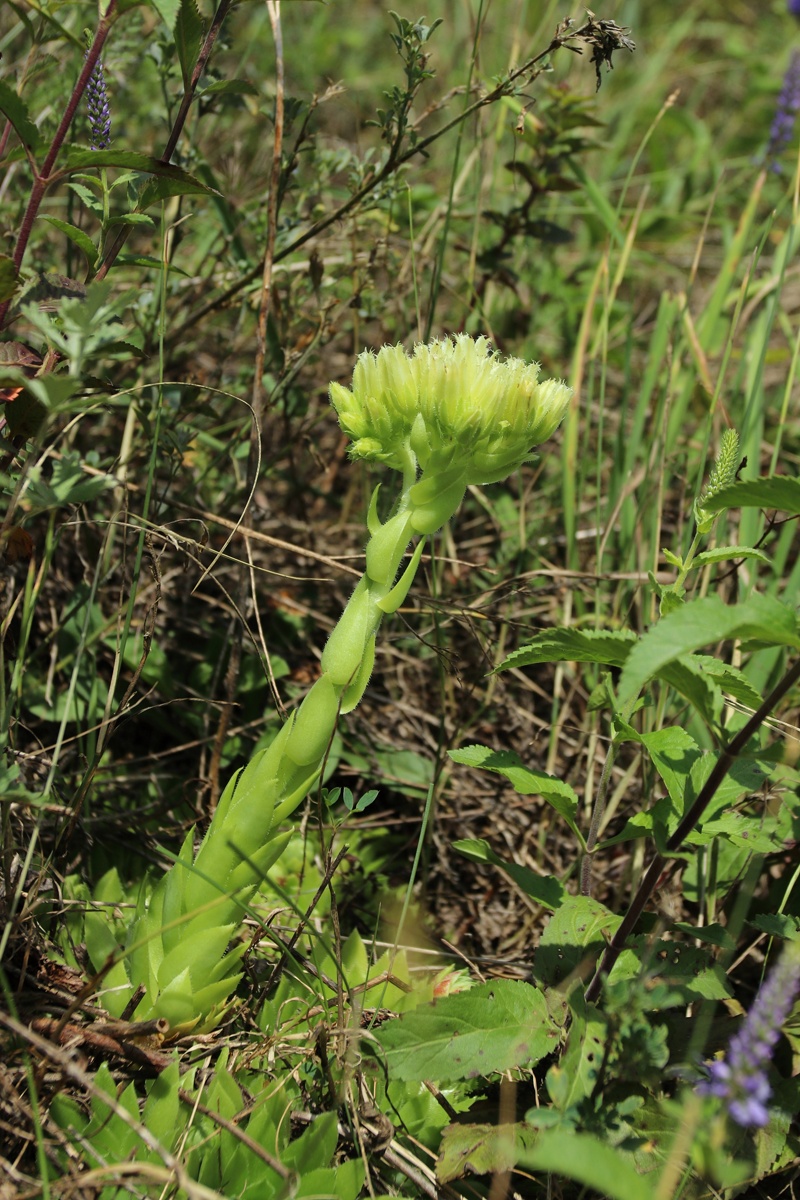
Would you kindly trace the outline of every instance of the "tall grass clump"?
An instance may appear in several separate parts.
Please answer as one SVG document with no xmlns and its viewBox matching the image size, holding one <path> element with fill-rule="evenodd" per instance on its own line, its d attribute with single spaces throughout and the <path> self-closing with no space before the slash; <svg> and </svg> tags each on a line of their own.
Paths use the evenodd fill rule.
<svg viewBox="0 0 800 1200">
<path fill-rule="evenodd" d="M 361 5 L 104 0 L 95 10 L 13 0 L 0 22 L 0 482 L 5 500 L 0 536 L 0 1040 L 0 1153 L 9 1196 L 609 1197 L 634 1200 L 791 1193 L 797 1153 L 797 682 L 800 677 L 796 265 L 798 237 L 797 14 L 792 2 L 757 12 L 705 0 L 684 10 L 613 0 L 601 12 L 479 0 L 418 15 Z"/>
</svg>

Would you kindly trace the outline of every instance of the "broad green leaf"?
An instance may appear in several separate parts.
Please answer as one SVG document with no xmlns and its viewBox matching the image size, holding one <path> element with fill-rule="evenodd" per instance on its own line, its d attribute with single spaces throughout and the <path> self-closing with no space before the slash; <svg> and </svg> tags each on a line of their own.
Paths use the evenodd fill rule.
<svg viewBox="0 0 800 1200">
<path fill-rule="evenodd" d="M 576 815 L 579 803 L 579 797 L 568 784 L 538 769 L 527 767 L 516 753 L 509 751 L 495 751 L 488 747 L 477 744 L 451 751 L 449 755 L 454 761 L 464 765 L 493 771 L 505 777 L 520 795 L 539 795 L 561 815 L 575 834 L 583 840 L 576 824 Z"/>
<path fill-rule="evenodd" d="M 734 561 L 744 558 L 754 558 L 767 564 L 771 561 L 768 556 L 756 548 L 740 546 L 721 546 L 697 554 L 692 563 L 692 568 L 698 568 L 705 565 L 723 562 Z"/>
<path fill-rule="evenodd" d="M 205 25 L 194 0 L 180 0 L 180 6 L 174 28 L 175 36 L 175 44 L 180 64 L 184 88 L 188 90 L 194 68 L 197 62 L 205 33 Z"/>
<path fill-rule="evenodd" d="M 38 129 L 30 118 L 27 107 L 23 101 L 7 83 L 0 81 L 0 112 L 8 119 L 24 146 L 33 151 L 38 147 L 40 140 Z"/>
<path fill-rule="evenodd" d="M 747 481 L 739 481 L 721 489 L 703 503 L 704 508 L 714 512 L 730 508 L 755 507 L 771 510 L 775 509 L 794 514 L 800 513 L 800 479 L 787 476 L 769 476 Z"/>
<path fill-rule="evenodd" d="M 50 216 L 41 217 L 67 236 L 85 254 L 90 266 L 94 265 L 98 253 L 97 248 L 90 237 L 81 229 L 63 220 Z"/>
<path fill-rule="evenodd" d="M 634 699 L 646 683 L 667 665 L 683 655 L 720 640 L 734 638 L 763 641 L 771 645 L 800 646 L 797 618 L 792 610 L 772 597 L 754 594 L 742 603 L 729 606 L 716 596 L 710 596 L 685 604 L 656 623 L 633 647 L 624 666 L 618 689 L 619 700 L 622 705 Z"/>
<path fill-rule="evenodd" d="M 442 1083 L 479 1077 L 538 1062 L 558 1045 L 560 1030 L 548 1013 L 546 1001 L 541 991 L 522 981 L 497 980 L 460 993 L 454 993 L 385 1023 L 376 1033 L 390 1078 L 401 1080 L 435 1080 Z"/>
<path fill-rule="evenodd" d="M 619 667 L 623 666 L 632 648 L 638 640 L 636 634 L 629 630 L 607 631 L 584 631 L 571 628 L 558 628 L 544 631 L 507 657 L 495 670 L 502 670 L 545 662 L 568 661 L 596 663 Z"/>
<path fill-rule="evenodd" d="M 321 1200 L 329 1197 L 338 1200 L 356 1200 L 362 1193 L 365 1174 L 364 1162 L 359 1159 L 348 1159 L 330 1168 L 318 1169 L 304 1173 L 296 1187 L 290 1191 L 284 1190 L 282 1194 L 292 1196 L 293 1200 Z M 252 1193 L 254 1200 L 261 1200 L 263 1192 Z"/>
<path fill-rule="evenodd" d="M 517 1163 L 521 1152 L 532 1149 L 538 1136 L 538 1131 L 523 1122 L 500 1124 L 452 1124 L 444 1131 L 436 1167 L 436 1177 L 440 1184 L 463 1178 L 466 1175 L 483 1175 L 509 1172 Z"/>
<path fill-rule="evenodd" d="M 5 255 L 0 255 L 0 302 L 4 302 L 12 297 L 16 291 L 18 286 L 18 275 L 11 258 Z"/>
<path fill-rule="evenodd" d="M 573 1179 L 595 1190 L 609 1200 L 650 1200 L 654 1190 L 647 1178 L 639 1175 L 625 1154 L 592 1135 L 558 1130 L 542 1130 L 533 1149 L 522 1151 L 517 1164 L 538 1171 L 551 1173 L 557 1178 Z"/>
<path fill-rule="evenodd" d="M 606 940 L 618 926 L 621 918 L 612 913 L 597 900 L 586 896 L 570 896 L 552 916 L 541 937 L 534 961 L 534 972 L 537 980 L 550 987 L 559 983 L 580 969 L 588 971 L 606 945 Z"/>
<path fill-rule="evenodd" d="M 452 843 L 452 849 L 471 861 L 493 865 L 505 871 L 523 892 L 547 909 L 554 910 L 562 903 L 568 892 L 555 876 L 540 876 L 528 868 L 500 858 L 484 839 L 463 839 Z"/>
</svg>

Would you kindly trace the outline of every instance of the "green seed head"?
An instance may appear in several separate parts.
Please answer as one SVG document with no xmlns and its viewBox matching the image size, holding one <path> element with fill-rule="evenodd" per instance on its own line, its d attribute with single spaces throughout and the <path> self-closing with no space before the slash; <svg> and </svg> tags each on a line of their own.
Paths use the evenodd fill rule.
<svg viewBox="0 0 800 1200">
<path fill-rule="evenodd" d="M 404 472 L 415 461 L 425 474 L 433 477 L 442 471 L 461 475 L 467 484 L 490 483 L 504 478 L 528 457 L 532 448 L 552 435 L 564 415 L 572 389 L 555 380 L 538 381 L 539 367 L 516 358 L 503 359 L 493 352 L 487 339 L 463 334 L 416 346 L 410 356 L 401 346 L 385 347 L 376 354 L 367 350 L 358 357 L 351 390 L 331 383 L 330 396 L 343 430 L 353 439 L 352 456 L 382 462 Z"/>
</svg>

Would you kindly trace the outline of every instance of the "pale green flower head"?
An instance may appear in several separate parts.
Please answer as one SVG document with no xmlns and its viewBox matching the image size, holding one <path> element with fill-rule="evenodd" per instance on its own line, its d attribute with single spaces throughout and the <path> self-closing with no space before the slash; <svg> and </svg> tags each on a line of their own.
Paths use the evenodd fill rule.
<svg viewBox="0 0 800 1200">
<path fill-rule="evenodd" d="M 367 350 L 357 358 L 351 390 L 333 382 L 329 394 L 343 430 L 353 439 L 352 456 L 381 462 L 404 472 L 416 464 L 430 477 L 445 471 L 464 480 L 464 485 L 496 482 L 504 478 L 528 458 L 533 447 L 550 437 L 564 416 L 572 389 L 556 380 L 539 381 L 539 366 L 511 357 L 504 359 L 494 353 L 487 339 L 462 334 L 415 346 L 411 356 L 400 346 L 383 347 L 377 354 Z"/>
</svg>

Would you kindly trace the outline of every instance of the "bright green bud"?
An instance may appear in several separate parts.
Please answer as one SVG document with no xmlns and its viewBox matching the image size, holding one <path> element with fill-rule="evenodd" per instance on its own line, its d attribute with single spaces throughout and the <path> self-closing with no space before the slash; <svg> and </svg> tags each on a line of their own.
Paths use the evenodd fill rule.
<svg viewBox="0 0 800 1200">
<path fill-rule="evenodd" d="M 433 477 L 444 469 L 464 476 L 465 485 L 492 482 L 503 478 L 527 459 L 532 448 L 552 435 L 565 413 L 572 390 L 557 380 L 538 381 L 539 366 L 514 358 L 500 359 L 485 338 L 462 334 L 416 346 L 411 356 L 399 346 L 383 348 L 376 354 L 366 350 L 357 360 L 351 390 L 332 383 L 329 394 L 344 431 L 353 439 L 352 455 L 379 461 L 405 472 L 412 452 L 424 472 Z"/>
<path fill-rule="evenodd" d="M 705 507 L 708 501 L 725 487 L 735 482 L 737 472 L 739 465 L 739 436 L 735 429 L 727 429 L 722 435 L 719 452 L 710 473 L 707 487 L 696 501 L 694 507 L 694 515 L 699 533 L 706 534 L 711 531 L 719 515 L 715 512 L 709 512 Z"/>
</svg>

